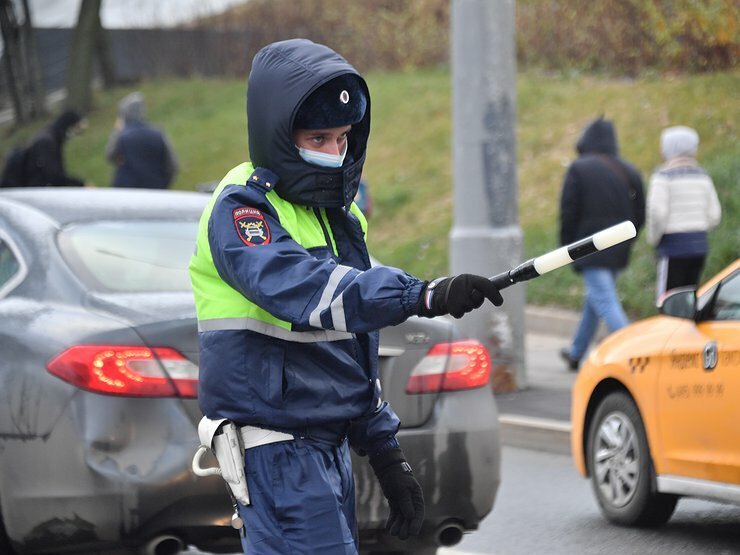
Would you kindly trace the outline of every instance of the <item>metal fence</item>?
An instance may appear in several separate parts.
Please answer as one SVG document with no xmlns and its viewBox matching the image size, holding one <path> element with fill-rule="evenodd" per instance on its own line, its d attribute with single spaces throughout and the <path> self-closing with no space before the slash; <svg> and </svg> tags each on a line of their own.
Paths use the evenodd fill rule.
<svg viewBox="0 0 740 555">
<path fill-rule="evenodd" d="M 116 81 L 123 83 L 134 82 L 144 79 L 167 76 L 187 77 L 197 75 L 211 77 L 229 75 L 246 76 L 252 58 L 259 48 L 258 39 L 248 32 L 204 29 L 117 29 L 106 30 L 114 63 Z M 64 87 L 73 30 L 60 28 L 34 28 L 43 82 L 48 94 Z M 8 90 L 5 71 L 0 71 L 0 108 L 9 108 Z M 5 67 L 0 59 L 0 68 Z"/>
</svg>

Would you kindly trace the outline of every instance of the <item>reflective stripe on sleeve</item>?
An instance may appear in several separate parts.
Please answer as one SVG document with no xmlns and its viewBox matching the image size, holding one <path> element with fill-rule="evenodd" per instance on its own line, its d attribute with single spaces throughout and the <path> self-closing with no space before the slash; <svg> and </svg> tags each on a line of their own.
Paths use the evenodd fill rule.
<svg viewBox="0 0 740 555">
<path fill-rule="evenodd" d="M 343 303 L 343 294 L 340 294 L 331 304 L 331 313 L 333 322 L 333 326 L 335 330 L 346 332 L 347 331 L 345 315 Z"/>
<path fill-rule="evenodd" d="M 332 300 L 337 289 L 342 279 L 352 268 L 348 266 L 338 265 L 332 272 L 322 294 L 318 304 L 309 316 L 309 322 L 311 326 L 322 328 L 321 317 L 321 313 L 332 305 Z M 333 328 L 346 331 L 346 325 L 344 322 L 344 316 L 343 309 L 341 315 L 342 329 L 337 325 L 337 321 L 332 307 Z"/>
<path fill-rule="evenodd" d="M 251 318 L 219 318 L 198 321 L 198 332 L 217 331 L 232 331 L 247 330 L 283 340 L 301 343 L 313 343 L 351 339 L 353 334 L 345 332 L 325 330 L 309 331 L 293 331 Z"/>
</svg>

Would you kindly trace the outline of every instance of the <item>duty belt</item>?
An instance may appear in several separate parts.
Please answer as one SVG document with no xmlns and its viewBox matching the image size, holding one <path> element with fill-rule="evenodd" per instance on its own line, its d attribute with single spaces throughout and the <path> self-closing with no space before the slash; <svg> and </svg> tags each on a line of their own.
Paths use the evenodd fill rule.
<svg viewBox="0 0 740 555">
<path fill-rule="evenodd" d="M 239 426 L 239 431 L 241 435 L 243 446 L 245 450 L 264 445 L 284 441 L 291 441 L 295 439 L 294 435 L 278 431 L 266 429 L 248 425 Z"/>
<path fill-rule="evenodd" d="M 243 523 L 238 510 L 238 503 L 247 506 L 251 505 L 247 483 L 245 468 L 245 451 L 263 445 L 306 438 L 338 446 L 345 441 L 350 423 L 332 424 L 295 430 L 279 430 L 267 429 L 249 425 L 238 425 L 223 418 L 214 420 L 204 416 L 198 424 L 198 434 L 201 443 L 193 457 L 192 470 L 198 476 L 220 475 L 226 483 L 233 507 L 232 526 L 237 529 L 243 529 Z M 204 468 L 200 466 L 200 460 L 207 451 L 214 452 L 219 466 Z"/>
<path fill-rule="evenodd" d="M 275 430 L 285 435 L 291 436 L 291 439 L 307 439 L 330 445 L 337 446 L 341 445 L 347 438 L 350 426 L 349 422 L 334 422 L 300 428 L 276 428 Z M 273 440 L 277 442 L 283 440 Z"/>
</svg>

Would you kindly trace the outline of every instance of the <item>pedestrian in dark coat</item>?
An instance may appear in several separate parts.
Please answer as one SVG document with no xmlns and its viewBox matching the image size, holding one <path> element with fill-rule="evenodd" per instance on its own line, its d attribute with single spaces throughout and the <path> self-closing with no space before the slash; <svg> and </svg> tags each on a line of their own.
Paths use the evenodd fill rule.
<svg viewBox="0 0 740 555">
<path fill-rule="evenodd" d="M 134 92 L 123 98 L 119 105 L 119 115 L 113 132 L 109 138 L 105 153 L 108 160 L 116 166 L 113 182 L 113 187 L 147 188 L 164 189 L 168 187 L 176 174 L 178 167 L 176 156 L 164 132 L 148 123 L 145 118 L 145 104 L 143 95 L 139 92 Z"/>
<path fill-rule="evenodd" d="M 81 115 L 73 110 L 67 110 L 61 114 L 47 127 L 34 137 L 29 146 L 25 157 L 23 177 L 26 186 L 82 186 L 86 183 L 78 178 L 68 175 L 65 168 L 63 149 L 68 138 L 78 132 L 84 129 L 84 121 Z"/>
<path fill-rule="evenodd" d="M 619 157 L 616 135 L 612 122 L 599 117 L 587 126 L 577 143 L 578 158 L 569 166 L 563 183 L 560 207 L 560 240 L 562 245 L 566 245 L 626 220 L 631 220 L 639 232 L 645 221 L 645 203 L 643 185 L 639 171 L 632 165 Z M 573 262 L 574 269 L 584 278 L 586 292 L 583 313 L 576 335 L 570 348 L 560 352 L 572 370 L 576 370 L 594 335 L 600 320 L 604 320 L 611 333 L 628 323 L 616 290 L 616 275 L 627 266 L 633 241 L 629 241 Z"/>
</svg>

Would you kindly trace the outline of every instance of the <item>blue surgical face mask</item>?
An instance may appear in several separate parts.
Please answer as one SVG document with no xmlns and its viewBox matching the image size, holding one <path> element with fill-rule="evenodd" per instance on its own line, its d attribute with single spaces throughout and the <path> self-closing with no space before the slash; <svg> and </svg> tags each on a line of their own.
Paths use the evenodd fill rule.
<svg viewBox="0 0 740 555">
<path fill-rule="evenodd" d="M 297 147 L 301 158 L 305 161 L 309 163 L 323 167 L 332 168 L 338 168 L 342 166 L 347 152 L 347 144 L 345 144 L 345 148 L 341 154 L 335 155 L 312 150 L 301 147 Z"/>
</svg>

